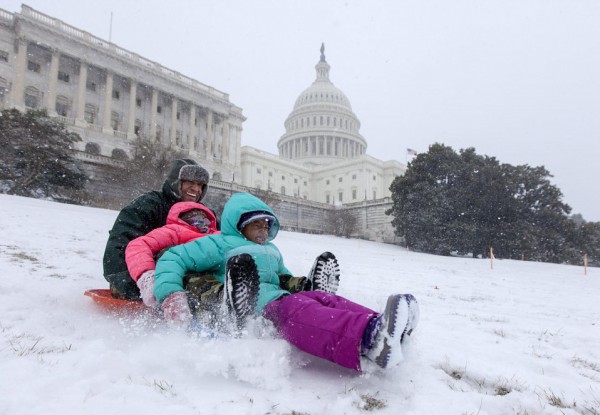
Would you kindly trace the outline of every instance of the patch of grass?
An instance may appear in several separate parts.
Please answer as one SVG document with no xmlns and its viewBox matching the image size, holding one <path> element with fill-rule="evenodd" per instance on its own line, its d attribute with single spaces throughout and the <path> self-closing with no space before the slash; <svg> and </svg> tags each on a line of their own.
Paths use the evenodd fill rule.
<svg viewBox="0 0 600 415">
<path fill-rule="evenodd" d="M 543 397 L 538 394 L 539 397 L 543 399 L 545 398 L 548 402 L 551 405 L 558 408 L 562 408 L 566 409 L 570 408 L 574 408 L 577 406 L 575 401 L 571 404 L 565 403 L 564 397 L 559 396 L 550 390 L 548 391 L 544 390 L 543 392 L 544 396 Z"/>
<path fill-rule="evenodd" d="M 359 406 L 362 410 L 367 411 L 372 411 L 385 408 L 387 404 L 385 400 L 379 399 L 374 396 L 368 394 L 360 395 L 362 402 L 360 406 Z"/>
<path fill-rule="evenodd" d="M 66 275 L 58 274 L 54 273 L 47 276 L 51 278 L 62 279 L 66 279 L 67 277 Z"/>
<path fill-rule="evenodd" d="M 506 336 L 506 332 L 505 334 L 504 330 L 499 329 L 495 329 L 494 332 L 497 335 L 503 338 L 507 337 Z"/>
<path fill-rule="evenodd" d="M 466 369 L 461 369 L 451 368 L 446 365 L 439 367 L 455 381 L 449 383 L 449 387 L 453 390 L 465 392 L 472 391 L 476 391 L 483 394 L 490 395 L 503 396 L 509 394 L 514 390 L 519 391 L 527 389 L 523 384 L 514 378 L 508 379 L 501 377 L 494 381 L 467 373 Z"/>
<path fill-rule="evenodd" d="M 11 253 L 11 255 L 15 261 L 28 261 L 34 263 L 38 263 L 38 259 L 30 255 L 23 252 L 19 252 L 15 253 Z"/>
<path fill-rule="evenodd" d="M 591 362 L 577 356 L 574 356 L 571 361 L 572 365 L 575 367 L 583 367 L 591 370 L 596 372 L 600 372 L 600 365 L 596 363 Z"/>
<path fill-rule="evenodd" d="M 71 350 L 72 346 L 71 344 L 65 344 L 61 346 L 52 346 L 54 345 L 47 346 L 42 344 L 43 337 L 36 337 L 23 334 L 11 337 L 8 341 L 9 346 L 16 355 L 22 357 L 32 355 L 42 355 L 54 353 L 64 353 Z"/>
</svg>

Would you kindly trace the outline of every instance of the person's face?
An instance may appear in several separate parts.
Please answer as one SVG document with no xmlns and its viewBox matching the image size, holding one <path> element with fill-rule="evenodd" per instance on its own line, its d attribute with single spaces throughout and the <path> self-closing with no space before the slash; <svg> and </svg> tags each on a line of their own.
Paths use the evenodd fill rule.
<svg viewBox="0 0 600 415">
<path fill-rule="evenodd" d="M 265 244 L 268 238 L 268 234 L 270 226 L 268 220 L 262 219 L 250 223 L 245 226 L 242 230 L 242 234 L 249 240 L 258 244 Z"/>
<path fill-rule="evenodd" d="M 198 201 L 202 194 L 202 183 L 195 181 L 190 181 L 182 180 L 180 186 L 181 201 L 195 202 Z"/>
<path fill-rule="evenodd" d="M 188 211 L 181 214 L 180 217 L 185 222 L 201 231 L 206 233 L 209 229 L 210 221 L 206 216 L 204 212 L 198 209 L 195 209 Z"/>
</svg>

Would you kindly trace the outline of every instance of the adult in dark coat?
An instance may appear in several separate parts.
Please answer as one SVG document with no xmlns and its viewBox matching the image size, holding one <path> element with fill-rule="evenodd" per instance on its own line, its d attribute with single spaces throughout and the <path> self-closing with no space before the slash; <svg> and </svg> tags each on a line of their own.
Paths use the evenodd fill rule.
<svg viewBox="0 0 600 415">
<path fill-rule="evenodd" d="M 130 241 L 166 224 L 168 213 L 172 206 L 177 202 L 183 201 L 200 202 L 207 191 L 209 178 L 209 173 L 192 159 L 179 159 L 174 161 L 162 187 L 162 191 L 150 191 L 139 196 L 122 209 L 118 215 L 110 232 L 103 259 L 104 277 L 109 283 L 113 297 L 134 300 L 140 300 L 140 292 L 134 280 L 130 277 L 125 258 L 125 248 Z"/>
</svg>

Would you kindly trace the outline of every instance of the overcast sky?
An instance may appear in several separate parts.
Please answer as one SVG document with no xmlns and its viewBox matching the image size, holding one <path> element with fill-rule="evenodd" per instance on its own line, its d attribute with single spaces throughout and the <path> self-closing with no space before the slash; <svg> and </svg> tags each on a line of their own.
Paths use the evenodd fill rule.
<svg viewBox="0 0 600 415">
<path fill-rule="evenodd" d="M 283 124 L 299 94 L 314 81 L 320 46 L 324 41 L 331 81 L 347 95 L 362 125 L 360 131 L 368 143 L 367 153 L 379 159 L 406 162 L 406 148 L 425 153 L 431 143 L 441 142 L 457 150 L 469 147 L 510 164 L 544 165 L 554 176 L 552 180 L 564 193 L 564 201 L 587 220 L 600 221 L 600 10 L 600 0 L 370 0 L 358 1 L 326 0 L 215 0 L 211 1 L 157 0 L 104 0 L 98 3 L 78 0 L 28 0 L 26 5 L 230 94 L 231 101 L 242 109 L 246 118 L 241 142 L 277 154 L 276 142 L 284 132 Z M 11 12 L 20 11 L 21 1 L 3 0 L 0 7 Z"/>
</svg>

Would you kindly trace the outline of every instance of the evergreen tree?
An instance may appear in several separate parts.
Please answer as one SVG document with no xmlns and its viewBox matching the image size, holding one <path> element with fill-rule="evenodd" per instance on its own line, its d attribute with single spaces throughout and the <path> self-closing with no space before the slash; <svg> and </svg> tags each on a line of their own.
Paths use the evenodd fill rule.
<svg viewBox="0 0 600 415">
<path fill-rule="evenodd" d="M 40 198 L 47 198 L 58 201 L 72 203 L 81 203 L 87 198 L 83 190 L 87 179 L 83 169 L 73 157 L 73 144 L 82 140 L 78 134 L 70 132 L 57 120 L 47 117 L 45 111 L 29 111 L 24 114 L 15 109 L 0 111 L 0 146 L 2 150 L 0 157 L 0 192 L 9 194 Z"/>
<path fill-rule="evenodd" d="M 398 236 L 403 236 L 408 246 L 420 251 L 446 255 L 451 253 L 480 255 L 485 257 L 492 246 L 497 257 L 520 258 L 522 254 L 529 259 L 556 262 L 570 262 L 575 255 L 576 239 L 567 215 L 571 208 L 562 202 L 562 192 L 549 181 L 550 174 L 544 167 L 516 166 L 501 164 L 493 157 L 477 155 L 473 147 L 457 153 L 447 146 L 440 144 L 433 144 L 427 153 L 421 154 L 409 164 L 406 174 L 395 179 L 391 186 L 393 205 L 386 213 L 394 216 L 392 222 Z"/>
</svg>

